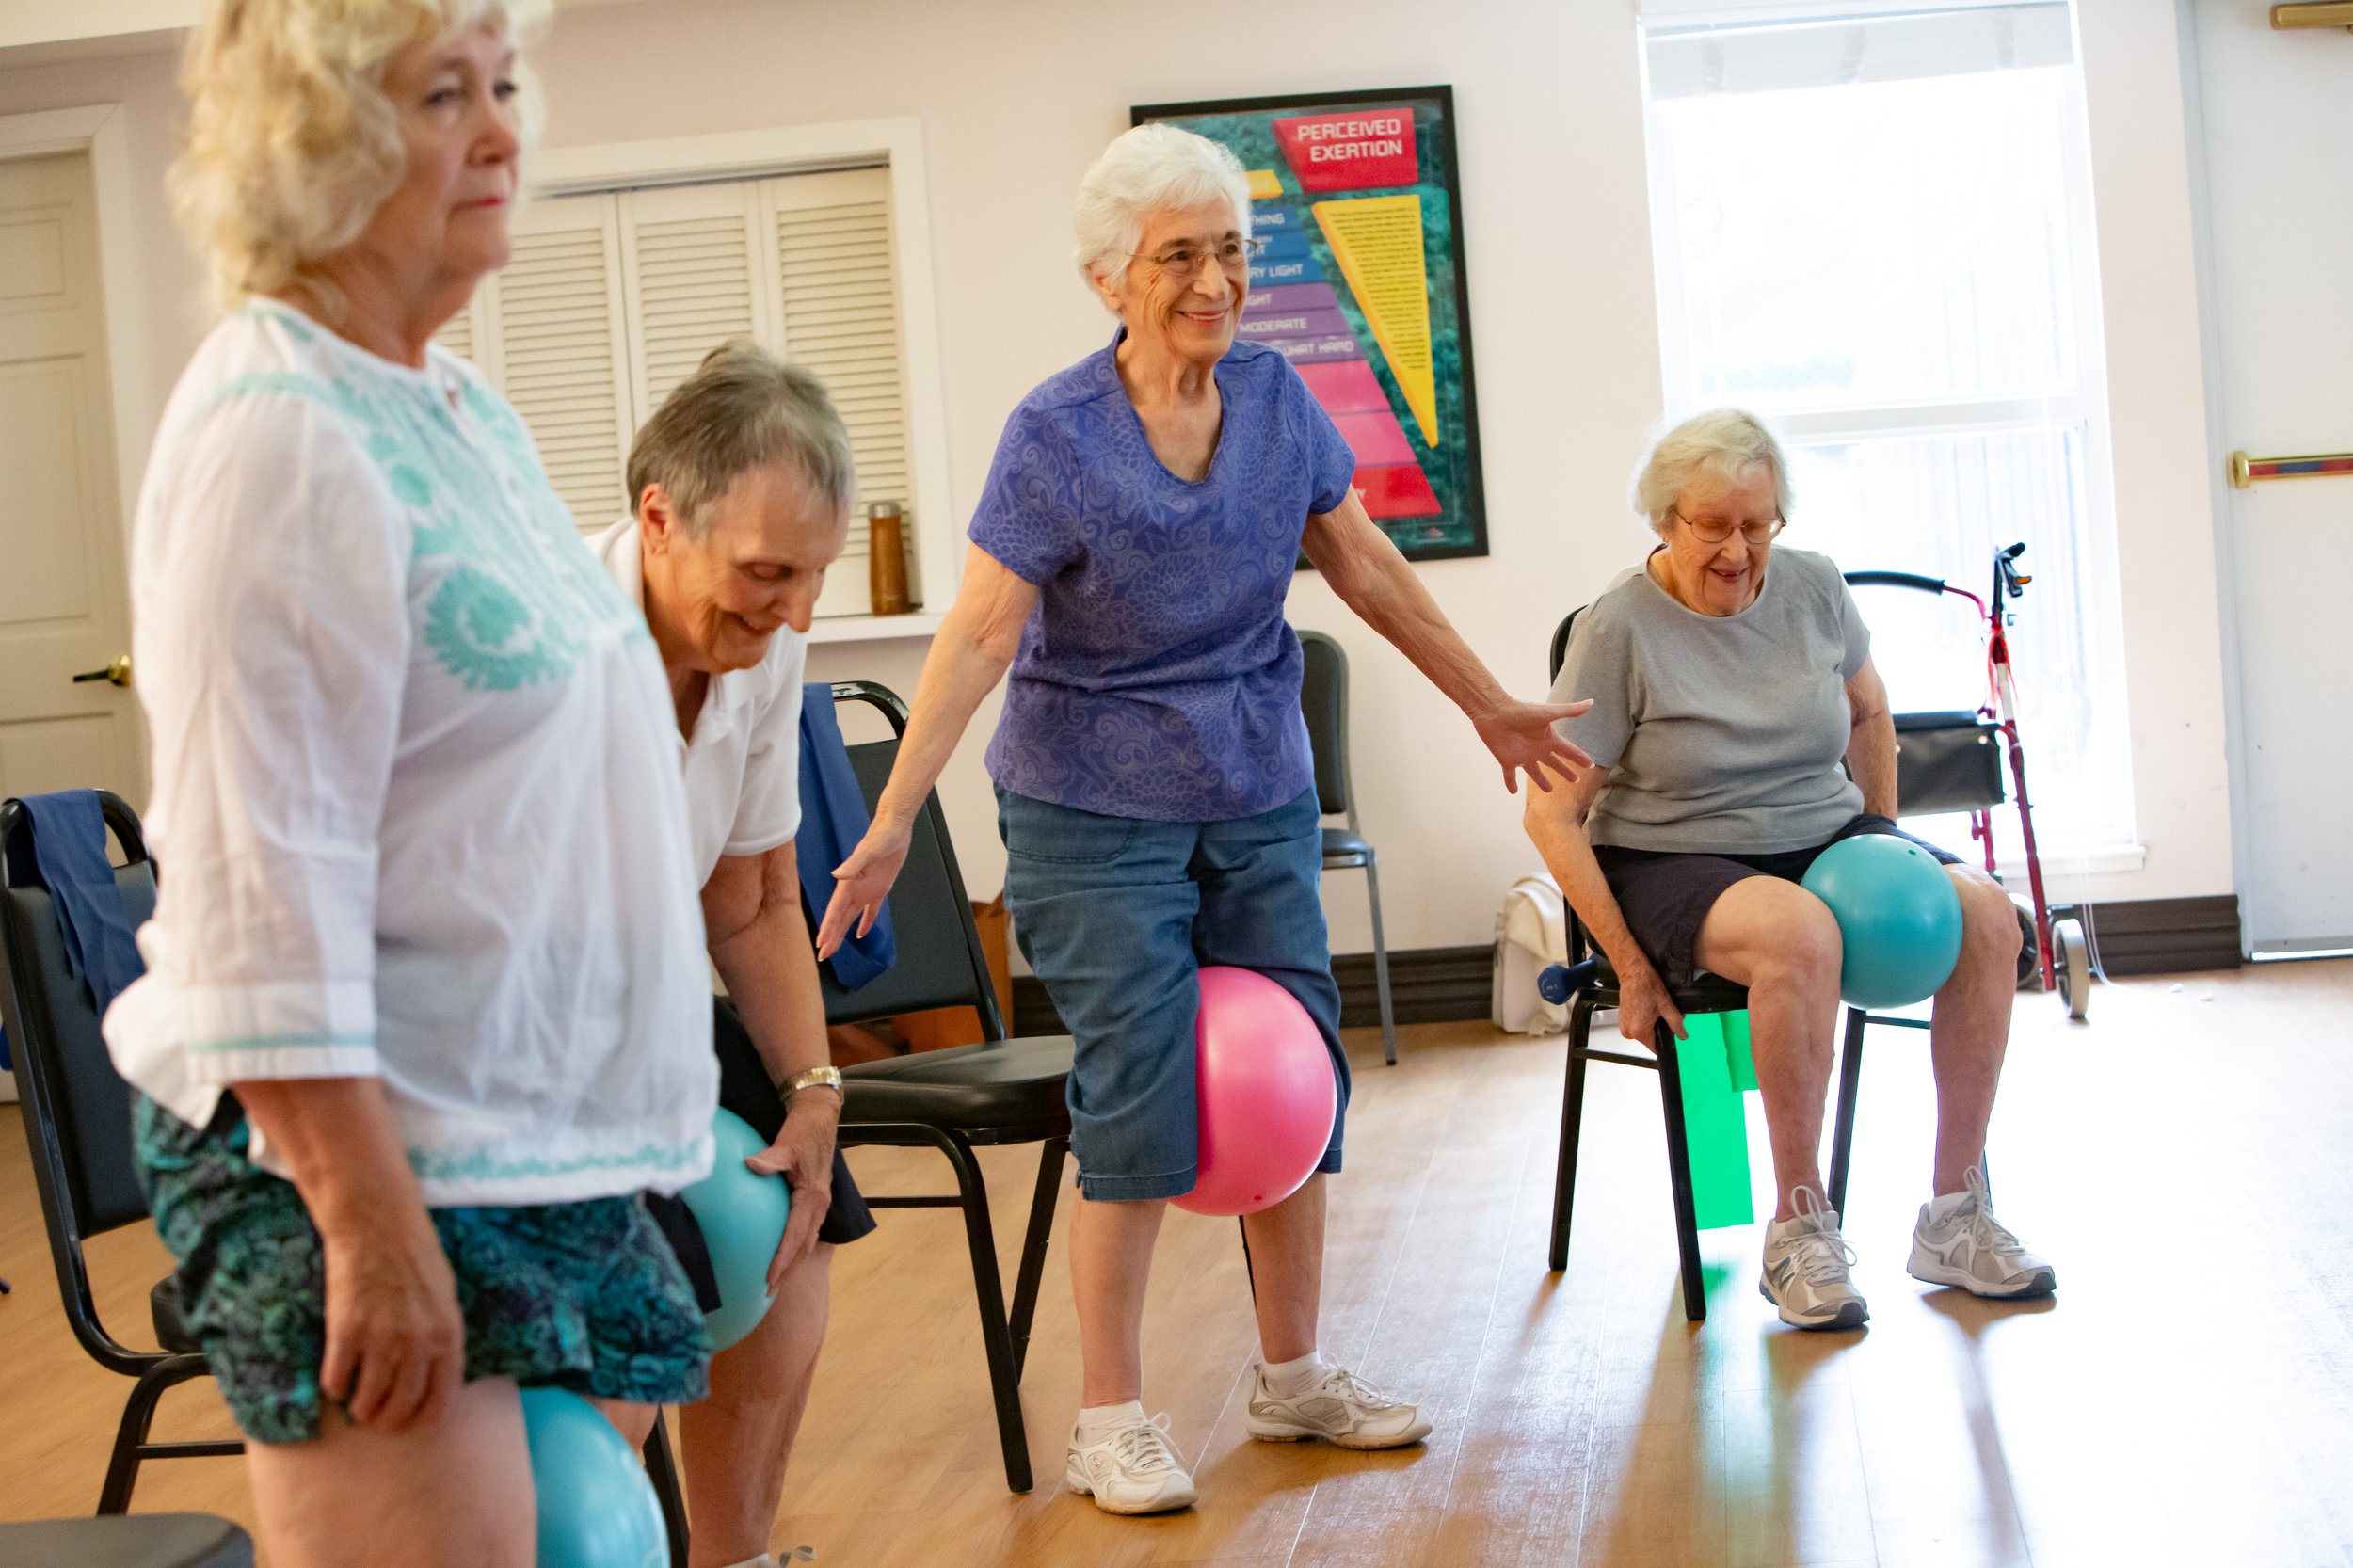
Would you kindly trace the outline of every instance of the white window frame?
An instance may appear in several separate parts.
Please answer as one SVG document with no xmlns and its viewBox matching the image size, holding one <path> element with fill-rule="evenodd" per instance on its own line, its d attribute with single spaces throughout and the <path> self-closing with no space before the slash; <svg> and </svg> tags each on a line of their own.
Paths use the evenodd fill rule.
<svg viewBox="0 0 2353 1568">
<path fill-rule="evenodd" d="M 951 492 L 927 178 L 920 118 L 888 118 L 536 151 L 524 164 L 529 195 L 549 198 L 655 186 L 750 180 L 862 168 L 886 167 L 890 177 L 890 210 L 904 371 L 913 549 L 930 612 L 888 616 L 834 616 L 814 623 L 812 642 L 924 636 L 936 629 L 961 578 L 961 537 Z"/>
<path fill-rule="evenodd" d="M 2061 154 L 2076 306 L 2077 391 L 2058 397 L 2000 395 L 1936 401 L 1897 402 L 1772 414 L 1773 424 L 1796 445 L 1809 445 L 1889 436 L 1985 435 L 2074 424 L 2082 431 L 2081 502 L 2089 549 L 2081 615 L 2119 723 L 2128 723 L 2119 549 L 2103 312 L 2079 14 L 2074 14 L 2073 69 L 2068 77 Z M 1663 218 L 1676 212 L 1674 184 L 1658 102 L 1649 91 L 1647 38 L 1637 50 L 1641 60 L 1646 158 L 1665 413 L 1670 424 L 1698 411 L 1695 368 L 1680 302 L 1686 297 L 1678 231 Z M 1966 7 L 1908 0 L 1643 0 L 1644 25 L 1705 21 L 1750 27 Z M 2041 844 L 2045 875 L 2139 871 L 2145 863 L 2146 848 L 2129 837 L 2115 842 Z M 2126 760 L 2124 789 L 2134 789 L 2129 728 L 2122 738 Z M 2007 851 L 1998 863 L 2005 874 L 2025 870 Z M 1958 584 L 1981 596 L 1990 586 L 1991 562 L 1985 581 Z M 2034 779 L 2033 736 L 2025 733 L 2029 787 Z M 2127 800 L 2125 819 L 2137 821 L 2135 802 Z M 1902 570 L 1902 562 L 1867 563 Z M 1995 811 L 2015 813 L 2014 802 Z"/>
</svg>

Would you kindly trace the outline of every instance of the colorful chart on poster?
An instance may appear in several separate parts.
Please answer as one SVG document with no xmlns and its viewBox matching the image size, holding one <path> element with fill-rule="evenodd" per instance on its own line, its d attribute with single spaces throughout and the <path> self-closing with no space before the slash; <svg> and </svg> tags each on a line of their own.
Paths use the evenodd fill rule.
<svg viewBox="0 0 2353 1568">
<path fill-rule="evenodd" d="M 1248 171 L 1255 234 L 1265 246 L 1253 266 L 1239 334 L 1285 354 L 1348 441 L 1357 463 L 1354 482 L 1369 512 L 1411 559 L 1486 554 L 1486 542 L 1453 171 L 1450 90 L 1438 88 L 1138 107 L 1135 120 L 1169 120 L 1230 147 Z"/>
</svg>

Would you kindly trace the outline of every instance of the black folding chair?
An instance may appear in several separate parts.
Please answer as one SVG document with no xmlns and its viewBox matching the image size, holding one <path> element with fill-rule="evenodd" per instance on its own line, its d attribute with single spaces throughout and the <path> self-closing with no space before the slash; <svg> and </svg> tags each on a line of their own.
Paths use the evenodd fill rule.
<svg viewBox="0 0 2353 1568">
<path fill-rule="evenodd" d="M 1591 1046 L 1593 1015 L 1619 1003 L 1618 979 L 1571 908 L 1567 920 L 1568 965 L 1545 974 L 1545 1000 L 1571 1004 L 1563 1104 L 1548 1261 L 1552 1271 L 1566 1271 L 1587 1063 L 1600 1061 L 1654 1071 L 1659 1076 L 1686 1317 L 1696 1323 L 1705 1318 L 1705 1289 L 1698 1247 L 1696 1215 L 1678 1063 L 1678 1042 L 1663 1022 L 1655 1028 L 1652 1057 Z M 1848 1008 L 1827 1203 L 1843 1213 L 1865 1029 L 1872 1021 L 1925 1028 L 1918 1020 L 1877 1017 Z M 1747 988 L 1704 972 L 1690 985 L 1670 988 L 1670 998 L 1680 1012 L 1689 1015 L 1742 1011 L 1748 1007 Z M 1552 635 L 1549 674 L 1557 679 L 1579 610 L 1566 616 Z"/>
<path fill-rule="evenodd" d="M 1361 833 L 1353 802 L 1350 760 L 1348 665 L 1338 642 L 1322 632 L 1299 632 L 1305 658 L 1302 704 L 1309 734 L 1320 808 L 1323 816 L 1343 815 L 1346 827 L 1321 829 L 1322 866 L 1325 871 L 1361 868 L 1366 875 L 1370 912 L 1377 1000 L 1386 1064 L 1397 1062 L 1394 1018 L 1374 849 Z"/>
<path fill-rule="evenodd" d="M 31 814 L 13 798 L 0 805 L 0 944 L 6 947 L 7 984 L 0 999 L 18 1069 L 28 1146 L 67 1321 L 79 1343 L 99 1365 L 135 1381 L 120 1418 L 97 1511 L 101 1515 L 127 1512 L 140 1463 L 151 1458 L 235 1455 L 244 1449 L 238 1441 L 152 1442 L 147 1438 L 157 1403 L 168 1388 L 209 1373 L 200 1347 L 180 1320 L 176 1281 L 168 1276 L 152 1289 L 150 1307 L 160 1352 L 139 1352 L 123 1345 L 100 1321 L 84 1248 L 86 1239 L 143 1220 L 149 1211 L 136 1175 L 131 1145 L 130 1090 L 111 1065 L 88 986 L 68 969 L 62 926 L 35 860 Z M 155 882 L 136 817 L 120 797 L 99 791 L 104 816 L 127 862 L 115 874 L 126 913 L 135 926 L 152 913 Z"/>
<path fill-rule="evenodd" d="M 855 992 L 841 990 L 826 966 L 819 966 L 828 1024 L 844 1024 L 941 1007 L 971 1006 L 980 1018 L 984 1043 L 859 1064 L 844 1070 L 845 1103 L 840 1131 L 841 1145 L 932 1146 L 947 1159 L 958 1181 L 955 1193 L 867 1197 L 872 1208 L 958 1208 L 963 1213 L 1008 1486 L 1024 1493 L 1033 1485 L 1018 1389 L 1071 1129 L 1064 1095 L 1074 1045 L 1069 1035 L 1007 1039 L 981 941 L 936 794 L 918 816 L 909 853 L 888 900 L 898 957 L 890 968 Z M 1012 1304 L 1005 1302 L 983 1175 L 972 1148 L 1028 1143 L 1043 1144 Z M 891 725 L 892 739 L 851 744 L 848 755 L 871 810 L 888 776 L 908 715 L 904 703 L 885 686 L 855 680 L 831 687 L 836 704 L 861 703 L 878 710 Z"/>
<path fill-rule="evenodd" d="M 119 1427 L 98 1508 L 100 1515 L 126 1513 L 141 1463 L 153 1458 L 234 1456 L 244 1451 L 240 1441 L 154 1442 L 148 1439 L 155 1408 L 168 1388 L 210 1373 L 201 1346 L 182 1320 L 176 1278 L 168 1275 L 151 1290 L 151 1313 L 160 1352 L 136 1352 L 121 1344 L 98 1320 L 84 1240 L 148 1217 L 131 1147 L 130 1089 L 112 1067 L 90 991 L 67 967 L 62 929 L 35 859 L 31 813 L 13 798 L 0 805 L 0 947 L 5 947 L 7 984 L 0 988 L 0 1011 L 17 1057 L 28 1145 L 66 1317 L 79 1343 L 102 1367 L 135 1379 Z M 136 813 L 120 797 L 100 790 L 101 811 L 127 863 L 115 872 L 126 915 L 135 927 L 152 915 L 156 877 Z M 674 1568 L 686 1565 L 685 1515 L 665 1432 L 658 1419 L 646 1447 L 647 1465 L 670 1527 Z M 228 1563 L 236 1548 L 224 1543 L 221 1555 L 187 1560 Z"/>
</svg>

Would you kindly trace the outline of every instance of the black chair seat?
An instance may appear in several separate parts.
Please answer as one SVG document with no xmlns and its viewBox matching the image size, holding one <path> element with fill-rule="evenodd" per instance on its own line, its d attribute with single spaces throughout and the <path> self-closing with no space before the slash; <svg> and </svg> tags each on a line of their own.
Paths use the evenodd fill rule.
<svg viewBox="0 0 2353 1568">
<path fill-rule="evenodd" d="M 1321 831 L 1321 851 L 1326 869 L 1361 865 L 1372 858 L 1373 851 L 1368 840 L 1358 833 L 1343 828 L 1325 827 Z"/>
<path fill-rule="evenodd" d="M 151 1288 L 151 1311 L 154 1334 L 162 1350 L 177 1353 L 202 1353 L 203 1347 L 184 1319 L 179 1283 L 176 1275 L 168 1275 Z"/>
<path fill-rule="evenodd" d="M 254 1557 L 251 1540 L 242 1528 L 224 1519 L 199 1513 L 161 1513 L 0 1524 L 0 1568 L 252 1568 Z"/>
<path fill-rule="evenodd" d="M 957 1129 L 976 1143 L 995 1142 L 990 1134 L 1020 1134 L 1004 1141 L 1031 1141 L 1069 1128 L 1064 1084 L 1072 1064 L 1074 1041 L 1066 1035 L 1034 1037 L 915 1053 L 854 1065 L 843 1070 L 845 1099 L 842 1126 L 917 1123 Z"/>
<path fill-rule="evenodd" d="M 1671 998 L 1679 1011 L 1706 1013 L 1740 1011 L 1748 1008 L 1748 988 L 1703 970 L 1689 986 L 1671 988 Z M 1597 968 L 1594 983 L 1597 1005 L 1615 1005 L 1619 982 L 1606 954 L 1595 949 L 1593 954 Z"/>
</svg>

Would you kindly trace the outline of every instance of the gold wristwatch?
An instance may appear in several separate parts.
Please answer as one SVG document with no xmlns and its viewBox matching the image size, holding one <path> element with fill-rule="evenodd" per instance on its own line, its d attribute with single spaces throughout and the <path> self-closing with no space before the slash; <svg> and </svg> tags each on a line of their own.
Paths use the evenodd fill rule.
<svg viewBox="0 0 2353 1568">
<path fill-rule="evenodd" d="M 789 1108 L 793 1096 L 803 1090 L 813 1087 L 828 1087 L 846 1099 L 841 1072 L 837 1067 L 828 1064 L 811 1068 L 793 1076 L 781 1086 L 781 1093 L 784 1103 Z"/>
</svg>

